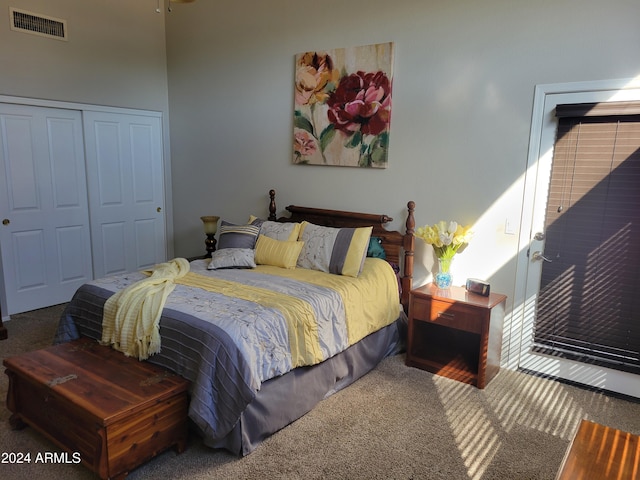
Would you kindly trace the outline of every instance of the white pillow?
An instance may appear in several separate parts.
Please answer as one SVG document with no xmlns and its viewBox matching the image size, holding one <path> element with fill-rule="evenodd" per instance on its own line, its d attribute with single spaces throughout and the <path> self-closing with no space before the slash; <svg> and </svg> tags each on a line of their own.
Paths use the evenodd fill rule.
<svg viewBox="0 0 640 480">
<path fill-rule="evenodd" d="M 210 270 L 232 268 L 255 268 L 256 266 L 254 258 L 255 254 L 254 249 L 242 248 L 226 248 L 213 252 L 211 260 L 207 267 Z"/>
<path fill-rule="evenodd" d="M 249 223 L 252 223 L 259 219 L 260 223 L 260 234 L 273 239 L 281 241 L 297 241 L 301 224 L 294 222 L 279 222 L 267 220 L 262 220 L 252 215 L 249 218 Z"/>
</svg>

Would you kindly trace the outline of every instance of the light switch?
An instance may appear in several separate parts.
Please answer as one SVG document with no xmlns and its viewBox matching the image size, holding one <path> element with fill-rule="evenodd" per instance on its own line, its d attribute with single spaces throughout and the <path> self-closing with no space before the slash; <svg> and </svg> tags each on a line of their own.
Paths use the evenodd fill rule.
<svg viewBox="0 0 640 480">
<path fill-rule="evenodd" d="M 515 223 L 511 218 L 507 217 L 505 221 L 505 234 L 508 235 L 514 235 L 516 234 L 516 230 Z"/>
</svg>

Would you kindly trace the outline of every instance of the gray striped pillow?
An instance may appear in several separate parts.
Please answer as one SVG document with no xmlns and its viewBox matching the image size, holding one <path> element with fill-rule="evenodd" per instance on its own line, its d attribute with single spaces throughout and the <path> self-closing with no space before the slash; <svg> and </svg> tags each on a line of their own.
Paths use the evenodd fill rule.
<svg viewBox="0 0 640 480">
<path fill-rule="evenodd" d="M 260 230 L 260 222 L 256 221 L 250 224 L 238 225 L 227 222 L 223 220 L 221 223 L 218 245 L 218 249 L 235 248 L 254 249 L 258 234 Z"/>
<path fill-rule="evenodd" d="M 338 228 L 319 226 L 304 221 L 301 225 L 299 240 L 305 242 L 297 262 L 298 267 L 316 270 L 341 275 L 356 277 L 361 272 L 373 227 L 345 228 Z"/>
</svg>

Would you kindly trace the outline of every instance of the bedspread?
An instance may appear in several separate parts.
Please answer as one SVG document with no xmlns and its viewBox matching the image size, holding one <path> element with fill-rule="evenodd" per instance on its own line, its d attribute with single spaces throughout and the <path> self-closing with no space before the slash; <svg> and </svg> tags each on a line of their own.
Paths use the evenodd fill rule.
<svg viewBox="0 0 640 480">
<path fill-rule="evenodd" d="M 264 381 L 282 375 L 299 366 L 315 364 L 335 355 L 371 333 L 395 321 L 399 314 L 396 277 L 390 266 L 383 260 L 368 258 L 359 278 L 346 277 L 303 269 L 290 270 L 266 266 L 248 270 L 206 270 L 207 261 L 202 260 L 191 262 L 191 271 L 196 275 L 182 278 L 167 300 L 160 324 L 162 343 L 160 353 L 150 358 L 152 362 L 165 366 L 192 381 L 189 415 L 206 438 L 222 438 L 231 430 Z M 56 337 L 56 343 L 68 341 L 81 335 L 99 339 L 101 335 L 103 304 L 114 293 L 145 277 L 141 272 L 98 279 L 80 288 L 63 314 Z M 301 331 L 296 329 L 297 323 L 303 326 Z M 215 285 L 217 291 L 208 291 Z M 315 322 L 308 322 L 311 315 Z"/>
</svg>

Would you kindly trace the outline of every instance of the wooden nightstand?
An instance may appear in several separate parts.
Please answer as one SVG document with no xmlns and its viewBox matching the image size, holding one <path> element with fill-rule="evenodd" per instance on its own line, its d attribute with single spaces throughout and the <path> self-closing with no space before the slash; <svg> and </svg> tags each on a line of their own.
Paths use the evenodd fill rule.
<svg viewBox="0 0 640 480">
<path fill-rule="evenodd" d="M 483 389 L 499 371 L 506 296 L 501 294 L 493 293 L 486 297 L 471 293 L 460 287 L 452 287 L 448 290 L 441 290 L 431 284 L 411 290 L 409 305 L 409 320 L 406 364 L 463 382 L 471 384 Z"/>
</svg>

